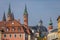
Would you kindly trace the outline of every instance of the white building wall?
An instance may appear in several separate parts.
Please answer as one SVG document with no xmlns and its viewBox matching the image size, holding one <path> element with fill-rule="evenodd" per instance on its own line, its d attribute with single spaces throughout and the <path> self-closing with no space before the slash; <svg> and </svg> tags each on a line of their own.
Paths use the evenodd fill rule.
<svg viewBox="0 0 60 40">
<path fill-rule="evenodd" d="M 58 36 L 56 32 L 55 32 L 48 34 L 47 39 L 47 40 L 51 40 L 59 38 L 58 37 Z"/>
</svg>

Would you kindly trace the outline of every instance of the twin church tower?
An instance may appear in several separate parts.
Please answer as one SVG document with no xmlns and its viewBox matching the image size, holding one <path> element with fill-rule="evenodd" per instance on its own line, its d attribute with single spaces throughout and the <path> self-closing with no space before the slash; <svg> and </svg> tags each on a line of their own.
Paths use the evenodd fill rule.
<svg viewBox="0 0 60 40">
<path fill-rule="evenodd" d="M 31 38 L 31 31 L 28 26 L 28 14 L 26 4 L 25 7 L 23 17 L 24 23 L 22 25 L 18 19 L 17 21 L 14 17 L 14 15 L 11 11 L 11 7 L 9 3 L 8 14 L 7 12 L 7 17 L 6 19 L 5 12 L 4 13 L 2 21 L 0 21 L 0 26 L 1 34 L 0 32 L 1 36 L 1 38 L 0 36 L 1 40 L 30 40 Z M 3 33 L 2 31 L 3 29 Z"/>
<path fill-rule="evenodd" d="M 3 19 L 1 20 L 6 21 L 12 21 L 16 18 L 14 18 L 14 15 L 11 11 L 11 7 L 9 3 L 9 5 L 7 17 L 6 19 L 5 13 L 4 11 Z M 27 27 L 28 23 L 28 14 L 26 5 L 25 4 L 24 15 L 23 13 L 24 21 L 24 25 L 26 25 Z"/>
</svg>

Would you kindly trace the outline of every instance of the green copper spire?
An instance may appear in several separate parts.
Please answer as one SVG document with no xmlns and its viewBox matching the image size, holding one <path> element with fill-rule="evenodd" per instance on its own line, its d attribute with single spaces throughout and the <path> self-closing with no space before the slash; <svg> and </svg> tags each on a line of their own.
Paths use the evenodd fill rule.
<svg viewBox="0 0 60 40">
<path fill-rule="evenodd" d="M 28 14 L 26 4 L 25 4 L 24 15 L 27 14 Z"/>
<path fill-rule="evenodd" d="M 50 25 L 54 24 L 52 23 L 52 19 L 50 17 L 50 21 L 49 25 Z"/>
<path fill-rule="evenodd" d="M 6 21 L 6 18 L 5 13 L 4 11 L 3 19 L 1 20 Z"/>
<path fill-rule="evenodd" d="M 11 14 L 11 8 L 9 3 L 9 5 L 8 14 Z"/>
</svg>

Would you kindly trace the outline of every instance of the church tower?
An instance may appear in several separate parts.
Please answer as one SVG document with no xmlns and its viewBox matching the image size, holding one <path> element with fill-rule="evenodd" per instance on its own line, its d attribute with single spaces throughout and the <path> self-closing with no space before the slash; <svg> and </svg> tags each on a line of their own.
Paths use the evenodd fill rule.
<svg viewBox="0 0 60 40">
<path fill-rule="evenodd" d="M 5 13 L 4 11 L 3 18 L 3 19 L 1 20 L 6 21 L 6 18 Z"/>
<path fill-rule="evenodd" d="M 38 26 L 43 26 L 43 21 L 41 19 L 38 24 Z"/>
<path fill-rule="evenodd" d="M 10 3 L 9 6 L 7 17 L 7 21 L 11 21 L 14 20 L 14 16 L 13 13 L 11 13 Z"/>
<path fill-rule="evenodd" d="M 53 25 L 51 17 L 50 19 L 49 26 L 48 27 L 48 31 L 52 30 L 53 29 Z"/>
<path fill-rule="evenodd" d="M 26 4 L 25 6 L 24 13 L 23 17 L 24 15 L 24 25 L 27 26 L 28 26 L 28 14 Z"/>
</svg>

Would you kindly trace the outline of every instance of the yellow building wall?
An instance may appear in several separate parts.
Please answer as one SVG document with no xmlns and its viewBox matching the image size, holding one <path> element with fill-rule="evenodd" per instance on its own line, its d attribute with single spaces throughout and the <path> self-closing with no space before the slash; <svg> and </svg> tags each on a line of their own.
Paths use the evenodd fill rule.
<svg viewBox="0 0 60 40">
<path fill-rule="evenodd" d="M 60 18 L 58 21 L 58 40 L 60 40 Z"/>
<path fill-rule="evenodd" d="M 29 34 L 28 36 L 28 40 L 31 40 L 31 36 Z"/>
<path fill-rule="evenodd" d="M 60 18 L 58 21 L 58 32 L 60 28 Z"/>
</svg>

